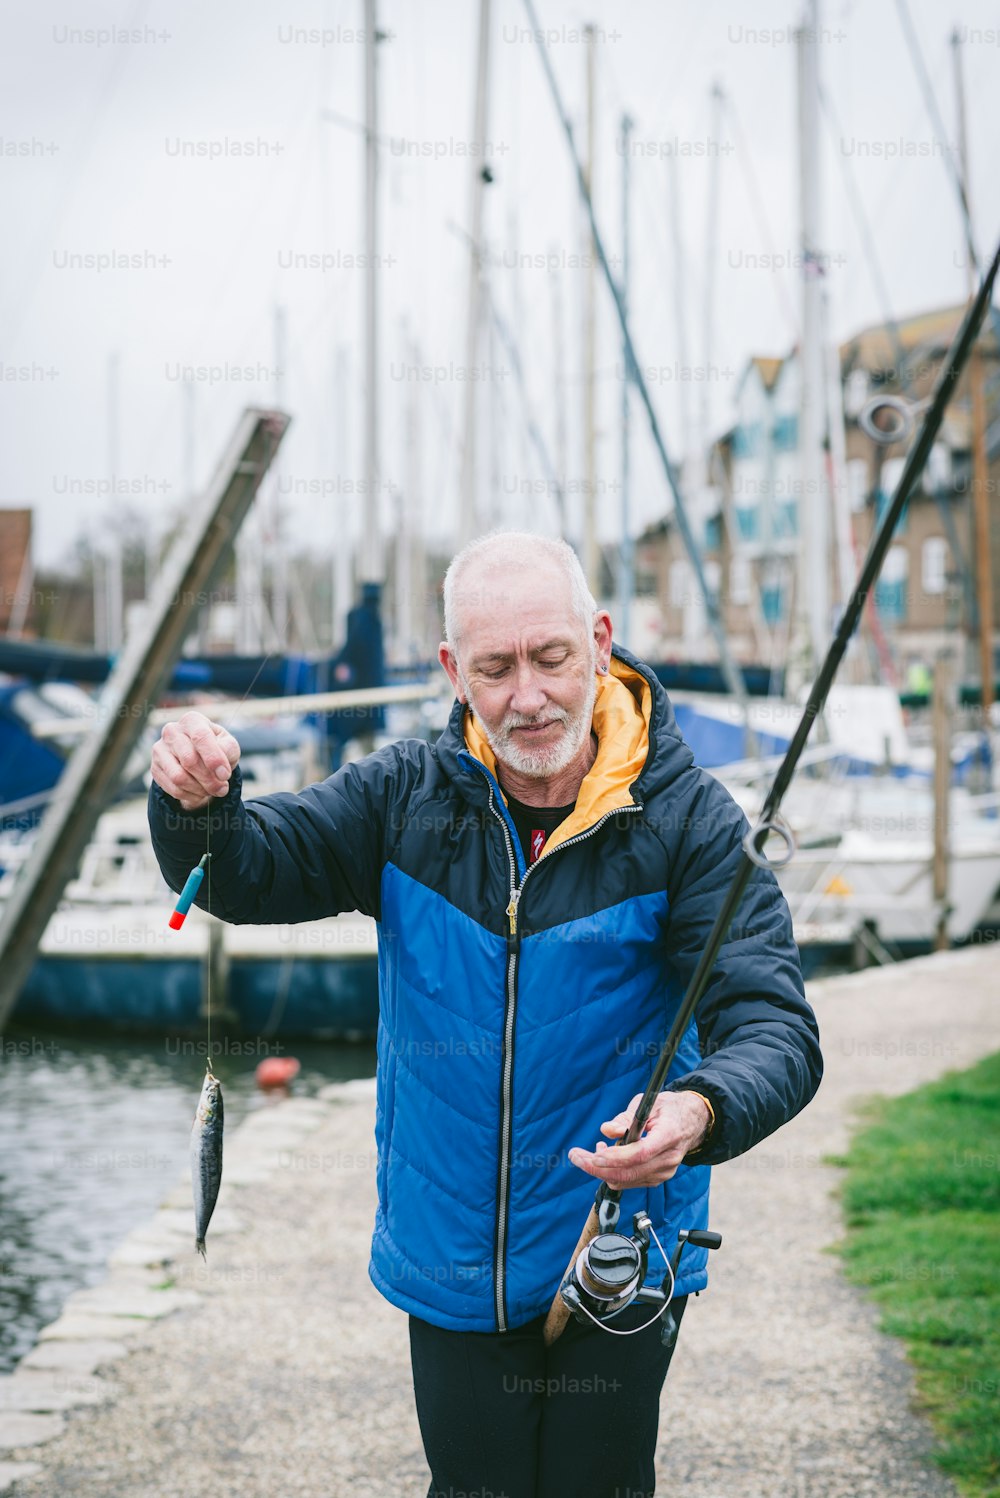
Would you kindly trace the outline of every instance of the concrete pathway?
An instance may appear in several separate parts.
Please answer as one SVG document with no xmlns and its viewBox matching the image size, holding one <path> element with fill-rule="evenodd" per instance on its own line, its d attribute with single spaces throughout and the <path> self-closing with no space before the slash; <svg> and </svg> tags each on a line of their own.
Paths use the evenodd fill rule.
<svg viewBox="0 0 1000 1498">
<path fill-rule="evenodd" d="M 182 1183 L 156 1218 L 125 1240 L 104 1286 L 77 1293 L 14 1376 L 0 1380 L 0 1493 L 9 1482 L 16 1498 L 191 1498 L 283 1498 L 287 1495 L 423 1498 L 428 1480 L 413 1408 L 404 1317 L 384 1302 L 366 1279 L 367 1246 L 375 1204 L 372 1084 L 328 1088 L 323 1101 L 291 1101 L 253 1115 L 227 1143 L 224 1194 L 210 1231 L 207 1265 L 191 1252 L 188 1187 Z M 913 1382 L 899 1345 L 876 1332 L 874 1310 L 841 1278 L 838 1259 L 826 1250 L 842 1231 L 835 1193 L 839 1172 L 822 1164 L 822 1155 L 845 1150 L 855 1102 L 872 1092 L 898 1094 L 1000 1047 L 998 957 L 981 949 L 812 985 L 826 1056 L 826 1077 L 816 1100 L 798 1120 L 713 1176 L 713 1221 L 725 1243 L 713 1260 L 711 1289 L 689 1306 L 662 1405 L 658 1492 L 676 1494 L 682 1483 L 707 1498 L 944 1498 L 955 1491 L 928 1461 L 930 1430 L 913 1411 Z"/>
</svg>

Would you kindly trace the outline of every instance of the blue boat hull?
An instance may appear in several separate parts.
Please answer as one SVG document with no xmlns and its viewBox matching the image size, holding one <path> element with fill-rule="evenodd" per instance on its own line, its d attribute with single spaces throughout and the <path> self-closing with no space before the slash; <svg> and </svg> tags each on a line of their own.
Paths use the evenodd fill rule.
<svg viewBox="0 0 1000 1498">
<path fill-rule="evenodd" d="M 75 955 L 70 958 L 42 956 L 37 961 L 21 993 L 13 1016 L 18 1025 L 127 1032 L 202 1033 L 206 1024 L 203 1003 L 204 966 L 196 957 L 119 957 Z M 215 1009 L 216 1023 L 231 1033 L 279 1038 L 366 1039 L 375 1036 L 378 1016 L 377 966 L 373 957 L 336 960 L 247 960 L 236 957 L 231 961 L 224 1004 Z"/>
</svg>

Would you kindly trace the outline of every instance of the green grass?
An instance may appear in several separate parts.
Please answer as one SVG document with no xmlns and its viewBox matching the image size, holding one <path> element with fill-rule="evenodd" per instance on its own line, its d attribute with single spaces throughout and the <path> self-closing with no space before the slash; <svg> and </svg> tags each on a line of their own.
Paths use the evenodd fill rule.
<svg viewBox="0 0 1000 1498">
<path fill-rule="evenodd" d="M 842 1198 L 849 1232 L 840 1248 L 850 1280 L 869 1289 L 882 1311 L 882 1329 L 905 1340 L 916 1374 L 919 1399 L 939 1433 L 936 1459 L 969 1498 L 1000 1494 L 1000 1052 L 971 1067 L 895 1100 L 877 1099 L 865 1108 L 863 1126 L 847 1156 Z"/>
</svg>

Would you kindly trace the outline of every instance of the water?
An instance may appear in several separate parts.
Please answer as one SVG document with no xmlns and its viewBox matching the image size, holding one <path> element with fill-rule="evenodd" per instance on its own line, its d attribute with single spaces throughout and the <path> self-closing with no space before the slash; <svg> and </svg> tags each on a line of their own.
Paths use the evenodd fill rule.
<svg viewBox="0 0 1000 1498">
<path fill-rule="evenodd" d="M 70 1292 L 103 1279 L 108 1255 L 132 1228 L 150 1216 L 185 1169 L 192 1121 L 204 1071 L 204 1053 L 170 1051 L 159 1041 L 38 1033 L 12 1027 L 0 1037 L 0 1372 L 6 1372 L 35 1344 L 39 1329 L 56 1318 Z M 303 1064 L 295 1085 L 296 1096 L 308 1096 L 330 1082 L 375 1074 L 375 1047 L 296 1042 L 288 1048 Z M 223 1053 L 212 1062 L 224 1085 L 227 1131 L 251 1109 L 272 1104 L 254 1085 L 256 1057 Z"/>
</svg>

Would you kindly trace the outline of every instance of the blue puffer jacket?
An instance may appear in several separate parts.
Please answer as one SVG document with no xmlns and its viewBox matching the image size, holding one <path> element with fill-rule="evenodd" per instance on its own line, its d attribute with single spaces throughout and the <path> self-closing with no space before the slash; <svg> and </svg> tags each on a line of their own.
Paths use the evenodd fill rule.
<svg viewBox="0 0 1000 1498">
<path fill-rule="evenodd" d="M 601 1124 L 642 1091 L 738 860 L 746 821 L 726 790 L 693 763 L 664 691 L 648 667 L 615 645 L 609 677 L 599 677 L 593 724 L 600 746 L 573 810 L 527 872 L 486 739 L 472 714 L 456 701 L 446 730 L 434 745 L 411 738 L 386 747 L 301 792 L 242 802 L 238 771 L 227 796 L 212 803 L 212 909 L 237 923 L 296 922 L 358 908 L 378 921 L 380 986 L 377 1131 L 379 1197 L 370 1270 L 375 1285 L 397 1306 L 442 1327 L 487 1332 L 517 1327 L 548 1308 L 593 1200 L 596 1183 L 565 1158 L 573 1144 L 593 1149 Z M 707 1226 L 710 1166 L 749 1149 L 807 1104 L 822 1076 L 816 1023 L 803 991 L 787 906 L 771 873 L 756 871 L 666 1086 L 707 1096 L 717 1117 L 709 1139 L 664 1186 L 623 1193 L 622 1223 L 644 1208 L 669 1255 L 679 1228 Z M 205 846 L 205 813 L 187 815 L 154 784 L 149 805 L 153 843 L 165 878 L 177 890 Z M 698 1291 L 707 1283 L 705 1250 L 684 1249 L 676 1292 Z M 653 1253 L 650 1271 L 662 1276 L 662 1261 Z"/>
</svg>

